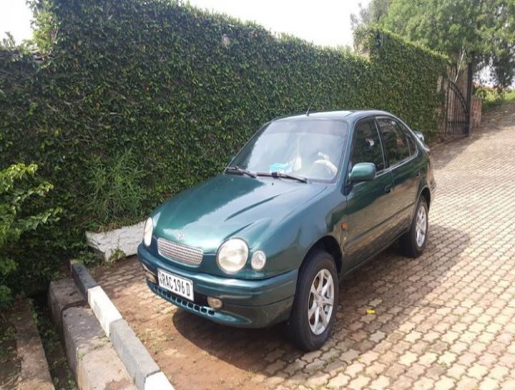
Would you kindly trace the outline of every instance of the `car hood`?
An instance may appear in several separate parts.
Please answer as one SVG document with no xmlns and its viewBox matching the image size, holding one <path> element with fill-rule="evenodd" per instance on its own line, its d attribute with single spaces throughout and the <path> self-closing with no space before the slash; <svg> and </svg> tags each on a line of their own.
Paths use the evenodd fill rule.
<svg viewBox="0 0 515 390">
<path fill-rule="evenodd" d="M 298 212 L 308 203 L 328 187 L 318 183 L 302 183 L 288 179 L 276 179 L 268 177 L 258 178 L 228 174 L 222 174 L 177 195 L 159 207 L 153 214 L 155 227 L 153 235 L 192 246 L 203 248 L 204 253 L 214 253 L 222 242 L 231 237 L 245 238 L 251 247 L 255 241 L 264 231 L 285 218 L 292 212 Z"/>
</svg>

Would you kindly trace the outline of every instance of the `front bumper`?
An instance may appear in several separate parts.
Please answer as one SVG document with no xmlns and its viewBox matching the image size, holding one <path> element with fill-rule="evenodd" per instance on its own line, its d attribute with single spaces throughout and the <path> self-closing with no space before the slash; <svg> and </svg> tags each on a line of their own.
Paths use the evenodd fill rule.
<svg viewBox="0 0 515 390">
<path fill-rule="evenodd" d="M 147 268 L 151 273 L 156 274 L 158 268 L 182 277 L 192 280 L 195 298 L 193 302 L 174 294 L 154 283 L 147 278 L 147 284 L 152 291 L 164 299 L 187 311 L 216 322 L 239 327 L 259 328 L 268 326 L 288 319 L 295 293 L 297 278 L 297 270 L 293 270 L 284 274 L 271 278 L 260 280 L 246 280 L 227 278 L 182 269 L 159 257 L 152 254 L 141 244 L 138 248 L 138 257 L 143 266 Z M 222 309 L 216 311 L 207 305 L 207 297 L 211 297 L 221 299 L 223 303 Z"/>
</svg>

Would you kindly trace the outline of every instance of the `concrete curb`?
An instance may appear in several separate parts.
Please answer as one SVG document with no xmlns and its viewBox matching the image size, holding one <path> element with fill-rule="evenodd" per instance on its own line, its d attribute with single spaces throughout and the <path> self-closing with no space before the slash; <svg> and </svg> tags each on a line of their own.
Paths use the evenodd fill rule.
<svg viewBox="0 0 515 390">
<path fill-rule="evenodd" d="M 47 390 L 54 390 L 54 385 L 51 378 L 48 365 L 40 336 L 27 300 L 16 302 L 16 314 L 13 314 L 10 319 L 16 330 L 16 340 L 18 356 L 21 360 L 20 382 L 17 387 L 18 390 L 30 390 L 34 389 Z"/>
<path fill-rule="evenodd" d="M 133 390 L 137 388 L 122 361 L 118 356 L 91 309 L 87 307 L 72 307 L 63 311 L 62 326 L 66 352 L 70 366 L 75 374 L 78 388 L 86 390 L 115 389 Z"/>
<path fill-rule="evenodd" d="M 70 263 L 72 275 L 79 289 L 90 305 L 94 313 L 101 325 L 105 333 L 110 339 L 114 349 L 120 358 L 130 376 L 133 378 L 138 389 L 145 390 L 156 389 L 171 390 L 175 389 L 161 371 L 149 353 L 134 332 L 123 318 L 107 295 L 91 276 L 85 266 L 76 260 L 72 260 Z"/>
<path fill-rule="evenodd" d="M 48 294 L 48 304 L 50 308 L 54 323 L 58 325 L 59 331 L 70 367 L 74 374 L 79 389 L 89 390 L 112 389 L 136 390 L 136 385 L 107 337 L 100 323 L 91 308 L 87 307 L 87 303 L 73 279 L 65 278 L 51 282 Z"/>
</svg>

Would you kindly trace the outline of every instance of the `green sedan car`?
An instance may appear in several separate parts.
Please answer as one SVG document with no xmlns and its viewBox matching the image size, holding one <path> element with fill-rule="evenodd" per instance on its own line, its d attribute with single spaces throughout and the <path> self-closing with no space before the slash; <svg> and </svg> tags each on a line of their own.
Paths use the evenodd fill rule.
<svg viewBox="0 0 515 390">
<path fill-rule="evenodd" d="M 146 221 L 143 240 L 138 249 L 138 256 L 144 270 L 149 288 L 159 296 L 185 310 L 213 321 L 231 326 L 259 328 L 286 321 L 293 341 L 301 348 L 308 351 L 320 348 L 329 336 L 338 306 L 340 279 L 400 238 L 402 251 L 409 257 L 418 257 L 425 248 L 428 237 L 428 211 L 433 198 L 435 183 L 430 155 L 420 133 L 415 133 L 400 119 L 384 111 L 336 111 L 315 113 L 279 118 L 263 126 L 240 151 L 220 175 L 175 196 L 157 208 Z"/>
</svg>

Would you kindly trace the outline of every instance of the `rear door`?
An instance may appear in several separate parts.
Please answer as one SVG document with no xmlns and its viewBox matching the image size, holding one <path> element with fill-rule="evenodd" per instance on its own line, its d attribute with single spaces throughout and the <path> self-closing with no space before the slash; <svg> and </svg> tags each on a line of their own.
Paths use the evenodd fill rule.
<svg viewBox="0 0 515 390">
<path fill-rule="evenodd" d="M 391 205 L 396 216 L 395 234 L 400 234 L 410 222 L 414 204 L 417 198 L 417 193 L 421 177 L 420 167 L 415 161 L 418 151 L 412 137 L 402 124 L 393 118 L 389 117 L 378 117 L 377 121 L 385 148 L 387 163 L 391 171 L 393 182 Z"/>
<path fill-rule="evenodd" d="M 344 249 L 349 261 L 347 270 L 356 266 L 383 248 L 386 244 L 384 240 L 392 221 L 391 197 L 393 182 L 391 171 L 387 169 L 380 136 L 374 118 L 369 118 L 358 122 L 355 126 L 353 137 L 353 143 L 350 160 L 350 171 L 355 164 L 363 162 L 370 162 L 376 165 L 377 174 L 375 180 L 353 184 L 347 183 L 344 189 L 347 197 L 347 210 L 348 220 L 347 241 Z"/>
</svg>

